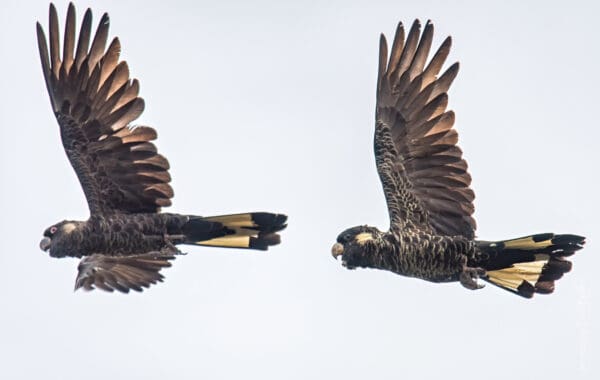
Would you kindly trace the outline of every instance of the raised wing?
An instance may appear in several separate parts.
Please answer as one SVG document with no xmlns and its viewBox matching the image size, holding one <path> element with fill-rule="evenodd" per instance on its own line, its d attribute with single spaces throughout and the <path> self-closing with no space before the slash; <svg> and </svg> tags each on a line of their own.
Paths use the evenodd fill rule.
<svg viewBox="0 0 600 380">
<path fill-rule="evenodd" d="M 403 25 L 398 25 L 389 60 L 386 38 L 381 35 L 378 78 L 375 144 L 375 151 L 378 170 L 384 189 L 390 214 L 392 229 L 413 228 L 442 235 L 460 235 L 473 238 L 476 224 L 472 216 L 474 194 L 470 187 L 471 179 L 461 150 L 457 145 L 458 135 L 454 127 L 454 113 L 446 110 L 448 99 L 447 92 L 458 71 L 458 63 L 453 64 L 438 78 L 438 74 L 449 52 L 451 43 L 450 36 L 446 39 L 426 66 L 433 37 L 433 25 L 428 21 L 420 39 L 421 25 L 417 19 L 413 24 L 406 40 Z"/>
<path fill-rule="evenodd" d="M 97 288 L 111 292 L 117 290 L 124 293 L 128 293 L 130 289 L 137 291 L 141 291 L 151 285 L 162 281 L 164 277 L 159 272 L 162 268 L 171 266 L 170 260 L 174 260 L 177 249 L 164 252 L 151 252 L 144 254 L 129 256 L 109 256 L 96 254 L 83 258 L 78 266 L 78 275 L 76 279 L 75 290 L 82 288 L 86 290 L 91 290 Z"/>
<path fill-rule="evenodd" d="M 137 80 L 130 80 L 128 67 L 125 61 L 119 62 L 120 44 L 116 37 L 106 50 L 109 22 L 108 14 L 103 14 L 90 48 L 90 37 L 92 17 L 91 10 L 86 10 L 76 46 L 75 27 L 75 7 L 70 3 L 67 14 L 62 60 L 60 54 L 58 18 L 55 7 L 51 3 L 49 21 L 49 50 L 42 26 L 37 22 L 37 35 L 42 67 L 53 110 L 59 124 L 63 146 L 83 188 L 92 214 L 158 212 L 161 207 L 170 205 L 173 191 L 170 185 L 169 166 L 168 161 L 158 153 L 155 145 L 150 142 L 158 137 L 155 130 L 149 127 L 130 127 L 130 123 L 139 117 L 144 108 L 143 99 L 138 97 L 139 84 Z"/>
</svg>

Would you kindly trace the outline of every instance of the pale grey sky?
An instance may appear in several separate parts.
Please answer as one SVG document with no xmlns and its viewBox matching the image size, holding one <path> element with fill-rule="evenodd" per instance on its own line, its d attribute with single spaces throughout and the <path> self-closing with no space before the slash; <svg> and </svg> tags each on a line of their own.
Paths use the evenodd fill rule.
<svg viewBox="0 0 600 380">
<path fill-rule="evenodd" d="M 4 236 L 0 254 L 0 379 L 240 379 L 426 379 L 476 377 L 491 379 L 592 379 L 600 376 L 599 282 L 596 272 L 600 261 L 595 236 L 599 230 L 599 129 L 597 120 L 600 56 L 597 26 L 600 10 L 594 1 L 527 1 L 341 1 L 329 2 L 77 1 L 78 23 L 86 7 L 92 6 L 95 25 L 104 11 L 111 15 L 111 36 L 119 36 L 132 76 L 139 79 L 147 108 L 138 123 L 154 126 L 159 132 L 158 148 L 169 159 L 176 196 L 169 211 L 204 215 L 263 210 L 288 213 L 290 220 L 281 245 L 265 253 L 192 247 L 167 270 L 165 282 L 141 294 L 73 293 L 77 260 L 50 258 L 37 247 L 44 228 L 61 219 L 87 219 L 85 198 L 63 151 L 42 77 L 35 38 L 35 21 L 47 26 L 48 2 L 5 0 L 0 4 L 0 174 L 0 227 Z M 587 247 L 573 258 L 574 270 L 558 282 L 555 294 L 526 300 L 491 286 L 472 293 L 456 283 L 439 285 L 373 270 L 348 271 L 330 257 L 330 245 L 344 228 L 365 223 L 387 229 L 387 215 L 372 152 L 378 33 L 392 34 L 398 20 L 410 24 L 415 17 L 434 20 L 437 45 L 449 34 L 454 41 L 449 61 L 461 61 L 461 70 L 450 92 L 450 107 L 456 111 L 460 142 L 473 177 L 478 235 L 484 239 L 510 238 L 537 232 L 577 233 L 588 237 Z M 64 25 L 67 1 L 56 2 L 60 21 Z"/>
</svg>

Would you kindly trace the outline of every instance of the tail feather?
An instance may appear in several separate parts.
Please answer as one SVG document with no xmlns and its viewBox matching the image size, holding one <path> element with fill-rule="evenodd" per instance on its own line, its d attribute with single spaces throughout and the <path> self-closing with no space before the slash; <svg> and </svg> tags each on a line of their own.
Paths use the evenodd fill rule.
<svg viewBox="0 0 600 380">
<path fill-rule="evenodd" d="M 236 214 L 206 217 L 192 216 L 182 229 L 185 236 L 184 243 L 193 245 L 212 246 L 231 248 L 243 248 L 261 250 L 267 250 L 269 246 L 280 244 L 280 237 L 277 233 L 286 227 L 287 216 L 282 214 L 275 214 L 263 212 Z"/>
<path fill-rule="evenodd" d="M 488 272 L 484 280 L 527 298 L 531 298 L 535 293 L 548 294 L 554 291 L 554 282 L 562 277 L 564 273 L 569 272 L 572 266 L 571 262 L 564 258 L 583 248 L 586 238 L 575 235 L 556 235 L 552 233 L 543 233 L 509 240 L 493 242 L 478 241 L 479 247 L 483 254 L 484 260 L 478 264 Z"/>
</svg>

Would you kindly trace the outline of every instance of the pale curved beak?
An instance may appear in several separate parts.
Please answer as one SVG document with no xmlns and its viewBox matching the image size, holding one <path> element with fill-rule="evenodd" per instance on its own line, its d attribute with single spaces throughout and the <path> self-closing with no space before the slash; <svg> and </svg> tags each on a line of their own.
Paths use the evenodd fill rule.
<svg viewBox="0 0 600 380">
<path fill-rule="evenodd" d="M 337 257 L 343 254 L 344 249 L 343 245 L 339 243 L 335 243 L 332 247 L 331 252 L 334 259 L 335 259 L 339 258 Z"/>
<path fill-rule="evenodd" d="M 51 239 L 48 237 L 44 237 L 40 242 L 40 249 L 44 251 L 46 251 L 50 248 L 51 244 Z"/>
</svg>

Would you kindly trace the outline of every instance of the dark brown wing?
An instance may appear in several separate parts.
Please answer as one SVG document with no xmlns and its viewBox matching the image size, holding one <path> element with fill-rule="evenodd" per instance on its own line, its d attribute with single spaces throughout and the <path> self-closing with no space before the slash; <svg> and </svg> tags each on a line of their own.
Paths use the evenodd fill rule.
<svg viewBox="0 0 600 380">
<path fill-rule="evenodd" d="M 453 64 L 438 78 L 438 74 L 449 52 L 451 43 L 450 36 L 445 40 L 426 66 L 427 60 L 433 37 L 433 25 L 428 21 L 421 37 L 421 23 L 416 19 L 406 39 L 402 23 L 398 25 L 389 60 L 386 39 L 381 35 L 377 97 L 377 120 L 375 138 L 375 147 L 378 170 L 386 193 L 392 228 L 417 228 L 443 235 L 460 235 L 473 238 L 476 225 L 472 217 L 474 193 L 469 187 L 471 180 L 462 152 L 457 145 L 458 135 L 454 127 L 454 113 L 446 110 L 448 99 L 447 92 L 458 71 L 458 63 Z"/>
<path fill-rule="evenodd" d="M 128 293 L 130 289 L 141 291 L 151 285 L 162 281 L 164 277 L 159 272 L 162 268 L 171 266 L 170 260 L 174 260 L 176 249 L 171 252 L 151 252 L 144 254 L 132 256 L 109 256 L 97 254 L 88 256 L 81 260 L 78 269 L 78 275 L 76 279 L 75 290 L 82 288 L 86 290 L 91 290 L 97 288 L 111 292 L 117 290 L 124 293 Z"/>
<path fill-rule="evenodd" d="M 92 17 L 90 8 L 85 13 L 76 47 L 75 26 L 75 9 L 71 3 L 68 8 L 62 57 L 60 57 L 59 26 L 55 7 L 51 3 L 49 27 L 49 50 L 42 27 L 37 23 L 37 35 L 42 67 L 53 110 L 60 126 L 61 138 L 68 157 L 79 179 L 85 194 L 92 214 L 158 212 L 161 207 L 170 205 L 173 191 L 170 185 L 169 166 L 168 161 L 157 153 L 156 147 L 150 142 L 157 137 L 155 130 L 149 127 L 130 127 L 130 123 L 139 117 L 144 108 L 144 100 L 138 97 L 139 84 L 137 80 L 130 80 L 126 61 L 119 62 L 120 44 L 116 37 L 105 51 L 110 19 L 104 13 L 90 47 L 90 36 Z"/>
</svg>

